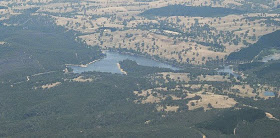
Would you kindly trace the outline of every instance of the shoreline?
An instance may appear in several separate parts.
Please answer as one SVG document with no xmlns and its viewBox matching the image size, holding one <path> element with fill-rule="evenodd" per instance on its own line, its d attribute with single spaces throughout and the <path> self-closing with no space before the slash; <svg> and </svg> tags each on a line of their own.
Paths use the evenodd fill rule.
<svg viewBox="0 0 280 138">
<path fill-rule="evenodd" d="M 118 64 L 117 62 L 117 65 L 120 71 L 125 75 L 127 75 L 127 72 L 122 69 L 119 62 Z"/>
<path fill-rule="evenodd" d="M 85 68 L 89 66 L 89 65 L 94 63 L 102 59 L 104 58 L 102 58 L 100 59 L 98 59 L 90 62 L 86 64 L 77 65 L 75 64 L 66 64 L 65 63 L 66 67 L 73 66 Z"/>
<path fill-rule="evenodd" d="M 107 57 L 106 56 L 106 52 L 102 51 L 101 50 L 102 54 L 105 54 L 105 56 L 102 57 L 102 58 L 94 60 L 86 64 L 76 65 L 78 64 L 65 64 L 66 67 L 71 66 L 80 67 L 84 68 L 88 67 L 88 65 L 92 64 L 105 58 L 103 57 Z"/>
<path fill-rule="evenodd" d="M 167 65 L 170 66 L 171 69 L 175 71 L 180 70 L 182 69 L 179 66 L 175 65 L 174 65 L 167 60 L 161 59 L 157 59 L 152 56 L 148 55 L 144 55 L 131 52 L 122 51 L 114 50 L 102 50 L 102 53 L 106 55 L 105 56 L 99 59 L 97 59 L 86 64 L 79 64 L 81 65 L 73 64 L 65 64 L 66 67 L 72 66 L 76 67 L 80 67 L 85 68 L 89 66 L 89 65 L 94 63 L 103 59 L 107 56 L 106 53 L 109 52 L 115 52 L 121 54 L 133 56 L 137 56 L 145 58 L 156 61 L 157 62 L 159 62 Z M 147 56 L 149 57 L 144 57 Z"/>
<path fill-rule="evenodd" d="M 117 52 L 117 53 L 126 55 L 135 56 L 141 57 L 153 60 L 157 62 L 162 62 L 160 63 L 166 64 L 173 68 L 173 70 L 181 70 L 182 68 L 181 69 L 182 65 L 181 67 L 178 63 L 178 65 L 174 65 L 171 60 L 161 58 L 159 59 L 154 57 L 154 56 L 146 54 L 140 53 L 131 52 L 127 51 L 121 51 L 117 49 L 110 49 L 106 50 L 103 51 L 107 51 L 104 53 L 109 52 Z"/>
</svg>

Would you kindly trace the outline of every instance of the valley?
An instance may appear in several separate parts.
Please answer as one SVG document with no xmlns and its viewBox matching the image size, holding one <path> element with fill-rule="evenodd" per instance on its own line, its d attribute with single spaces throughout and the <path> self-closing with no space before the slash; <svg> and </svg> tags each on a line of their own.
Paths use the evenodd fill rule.
<svg viewBox="0 0 280 138">
<path fill-rule="evenodd" d="M 280 85 L 279 36 L 280 19 L 279 0 L 174 0 L 170 1 L 160 0 L 73 0 L 69 1 L 61 0 L 2 0 L 0 6 L 0 137 L 204 137 L 279 137 L 280 119 Z"/>
</svg>

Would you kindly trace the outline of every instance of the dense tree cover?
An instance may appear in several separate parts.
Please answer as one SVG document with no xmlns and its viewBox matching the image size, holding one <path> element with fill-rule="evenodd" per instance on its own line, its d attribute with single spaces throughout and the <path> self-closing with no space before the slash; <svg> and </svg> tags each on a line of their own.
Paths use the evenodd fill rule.
<svg viewBox="0 0 280 138">
<path fill-rule="evenodd" d="M 279 72 L 280 67 L 280 63 L 278 62 L 275 63 L 273 63 L 266 66 L 262 68 L 257 71 L 254 71 L 254 74 L 256 74 L 258 78 L 259 78 L 268 83 L 276 85 L 278 84 L 279 87 L 280 81 L 279 79 L 280 75 L 280 70 Z"/>
<path fill-rule="evenodd" d="M 254 86 L 257 84 L 266 84 L 278 87 L 280 86 L 280 80 L 278 79 L 280 76 L 279 67 L 280 69 L 280 62 L 278 61 L 272 61 L 270 62 L 256 62 L 241 64 L 238 65 L 238 70 L 241 71 L 248 76 L 246 79 L 246 81 L 250 83 L 253 87 Z"/>
<path fill-rule="evenodd" d="M 278 98 L 271 98 L 266 100 L 262 99 L 258 100 L 257 101 L 249 98 L 245 98 L 235 97 L 236 100 L 241 104 L 249 105 L 250 106 L 255 107 L 259 107 L 257 108 L 266 112 L 268 112 L 272 114 L 277 118 L 280 118 L 280 103 L 279 105 L 280 99 Z M 277 94 L 276 97 L 278 96 Z"/>
<path fill-rule="evenodd" d="M 268 66 L 265 67 L 260 70 L 261 71 L 256 72 L 259 77 L 261 77 L 263 75 L 268 74 L 272 74 L 276 75 L 278 74 L 276 73 L 280 73 L 279 71 L 280 65 L 280 63 L 276 62 L 277 63 L 273 63 Z"/>
<path fill-rule="evenodd" d="M 74 32 L 68 31 L 61 27 L 56 26 L 49 18 L 40 16 L 31 16 L 28 14 L 23 14 L 6 21 L 8 23 L 15 24 L 19 24 L 19 26 L 12 26 L 8 27 L 6 26 L 0 25 L 0 31 L 2 32 L 0 35 L 0 40 L 7 43 L 3 45 L 0 45 L 1 49 L 0 54 L 0 76 L 10 76 L 16 76 L 19 78 L 23 76 L 31 75 L 36 73 L 61 70 L 65 68 L 65 64 L 84 64 L 94 60 L 102 57 L 103 55 L 98 47 L 89 47 L 81 41 L 75 37 Z"/>
<path fill-rule="evenodd" d="M 219 111 L 211 111 L 206 113 L 202 110 L 194 111 L 189 111 L 183 110 L 179 113 L 174 113 L 156 112 L 155 104 L 134 104 L 136 97 L 132 92 L 136 90 L 149 89 L 153 87 L 151 83 L 145 78 L 106 73 L 91 72 L 80 74 L 66 74 L 59 72 L 50 74 L 31 77 L 30 80 L 17 84 L 12 87 L 9 85 L 0 83 L 1 90 L 0 95 L 0 110 L 1 114 L 0 119 L 0 135 L 4 137 L 10 136 L 15 137 L 21 136 L 22 137 L 59 137 L 63 136 L 67 137 L 72 136 L 79 137 L 83 136 L 94 137 L 168 137 L 176 136 L 181 137 L 185 136 L 194 137 L 200 137 L 199 133 L 195 131 L 190 127 L 197 123 L 204 121 L 215 116 Z M 74 82 L 70 80 L 81 75 L 87 77 L 94 78 L 94 82 Z M 40 85 L 52 83 L 58 81 L 63 83 L 51 89 L 41 89 Z M 145 124 L 147 120 L 151 120 L 151 124 Z M 33 87 L 39 87 L 36 89 Z"/>
<path fill-rule="evenodd" d="M 135 61 L 130 60 L 126 59 L 128 60 L 125 60 L 121 62 L 120 63 L 122 69 L 128 73 L 128 75 L 135 75 L 133 76 L 146 75 L 151 74 L 159 72 L 169 72 L 173 70 L 169 69 L 156 67 L 150 67 L 138 65 Z"/>
<path fill-rule="evenodd" d="M 280 125 L 277 121 L 273 120 L 265 119 L 260 119 L 262 120 L 257 120 L 253 123 L 240 123 L 239 127 L 236 131 L 237 134 L 236 137 L 259 137 L 263 138 L 265 137 L 278 138 L 279 136 L 279 135 L 276 130 L 279 130 L 280 126 Z"/>
<path fill-rule="evenodd" d="M 236 60 L 241 61 L 250 61 L 254 59 L 262 50 L 266 49 L 275 48 L 279 48 L 280 46 L 280 30 L 274 32 L 263 36 L 254 44 L 249 46 L 249 47 L 241 49 L 240 51 L 231 53 L 228 57 L 227 60 L 228 61 Z"/>
<path fill-rule="evenodd" d="M 254 62 L 250 63 L 240 64 L 239 63 L 238 68 L 239 71 L 244 71 L 256 68 L 261 66 L 265 64 L 264 62 Z"/>
<path fill-rule="evenodd" d="M 236 128 L 238 123 L 242 121 L 254 122 L 255 120 L 260 119 L 265 117 L 265 113 L 261 110 L 257 109 L 246 108 L 248 109 L 233 110 L 227 111 L 220 115 L 215 119 L 214 120 L 199 124 L 198 127 L 199 127 L 212 130 L 218 130 L 225 134 L 232 134 L 234 133 L 234 129 Z"/>
<path fill-rule="evenodd" d="M 49 83 L 57 81 L 62 81 L 62 84 L 56 88 L 43 90 L 42 88 L 34 89 L 30 89 L 34 86 L 41 87 L 36 82 L 40 78 L 31 78 L 35 80 L 16 85 L 12 88 L 1 86 L 1 102 L 1 118 L 0 133 L 4 136 L 15 136 L 24 135 L 28 136 L 32 135 L 43 136 L 44 134 L 51 135 L 62 133 L 66 134 L 71 132 L 78 132 L 82 130 L 86 130 L 92 128 L 94 130 L 100 127 L 101 132 L 103 127 L 116 126 L 120 125 L 129 126 L 140 121 L 141 123 L 145 122 L 145 118 L 153 114 L 147 113 L 153 110 L 152 106 L 137 105 L 132 102 L 133 98 L 133 90 L 137 90 L 139 87 L 142 88 L 149 87 L 149 83 L 146 83 L 145 80 L 137 78 L 125 78 L 119 75 L 105 75 L 101 76 L 95 75 L 98 78 L 95 82 L 91 83 L 63 82 L 63 79 L 58 79 L 56 77 L 68 77 L 61 74 L 50 74 L 43 77 L 49 78 L 51 76 L 56 78 L 56 79 L 44 79 L 42 83 Z M 130 112 L 133 110 L 131 109 L 139 109 L 136 111 Z M 139 85 L 135 86 L 137 82 Z"/>
<path fill-rule="evenodd" d="M 279 128 L 279 121 L 275 120 L 271 120 L 267 118 L 262 118 L 264 119 L 259 119 L 253 122 L 249 123 L 245 122 L 239 123 L 236 129 L 236 137 L 279 137 L 280 135 L 276 132 Z M 280 118 L 280 103 L 279 105 L 280 99 L 278 98 L 271 98 L 267 100 L 261 99 L 257 100 L 257 101 L 250 98 L 246 98 L 234 97 L 238 102 L 240 104 L 256 107 L 260 110 L 270 113 L 276 117 L 276 118 Z"/>
<path fill-rule="evenodd" d="M 146 16 L 189 16 L 210 17 L 225 16 L 231 14 L 241 14 L 245 12 L 243 12 L 238 10 L 226 8 L 214 7 L 205 6 L 197 7 L 192 6 L 176 5 L 169 5 L 169 6 L 158 8 L 150 9 L 141 13 L 141 15 Z"/>
</svg>

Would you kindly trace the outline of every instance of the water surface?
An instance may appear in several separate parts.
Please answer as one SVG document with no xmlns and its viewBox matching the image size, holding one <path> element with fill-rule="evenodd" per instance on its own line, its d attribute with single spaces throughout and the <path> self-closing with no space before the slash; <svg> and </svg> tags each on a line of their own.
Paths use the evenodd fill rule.
<svg viewBox="0 0 280 138">
<path fill-rule="evenodd" d="M 280 54 L 278 53 L 276 54 L 267 56 L 262 59 L 262 62 L 267 62 L 271 60 L 279 60 L 280 58 Z"/>
<path fill-rule="evenodd" d="M 122 54 L 117 52 L 113 52 L 105 51 L 106 57 L 100 60 L 88 65 L 87 67 L 73 66 L 67 66 L 72 68 L 74 73 L 79 73 L 91 71 L 104 72 L 115 73 L 119 74 L 123 74 L 119 68 L 117 64 L 122 61 L 126 59 L 128 59 L 136 62 L 140 65 L 144 66 L 155 67 L 166 68 L 174 70 L 178 70 L 178 68 L 177 68 L 165 63 L 157 61 L 147 58 L 141 56 Z"/>
<path fill-rule="evenodd" d="M 219 69 L 218 72 L 221 73 L 227 73 L 233 75 L 235 77 L 241 76 L 239 74 L 235 73 L 231 67 L 229 66 L 224 66 L 223 69 Z"/>
<path fill-rule="evenodd" d="M 263 93 L 265 94 L 263 95 L 268 96 L 275 96 L 275 94 L 276 93 L 267 91 Z"/>
</svg>

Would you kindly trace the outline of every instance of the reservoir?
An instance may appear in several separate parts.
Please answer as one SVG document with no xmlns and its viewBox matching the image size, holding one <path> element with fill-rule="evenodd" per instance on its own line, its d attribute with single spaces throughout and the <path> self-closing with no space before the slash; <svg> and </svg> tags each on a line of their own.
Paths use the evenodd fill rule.
<svg viewBox="0 0 280 138">
<path fill-rule="evenodd" d="M 118 63 L 126 59 L 128 59 L 136 62 L 140 65 L 144 66 L 155 67 L 166 68 L 174 70 L 179 70 L 178 68 L 174 67 L 171 65 L 158 61 L 140 56 L 134 55 L 122 54 L 117 52 L 105 51 L 106 57 L 90 64 L 88 66 L 84 67 L 72 65 L 69 66 L 67 66 L 72 68 L 74 73 L 79 73 L 91 71 L 104 72 L 115 73 L 119 74 L 123 74 L 118 66 Z"/>
<path fill-rule="evenodd" d="M 263 95 L 268 96 L 275 96 L 275 94 L 276 93 L 267 91 L 263 93 L 265 94 Z"/>
<path fill-rule="evenodd" d="M 267 56 L 262 59 L 262 62 L 269 62 L 271 60 L 279 60 L 280 58 L 280 54 L 278 53 L 276 54 Z"/>
</svg>

